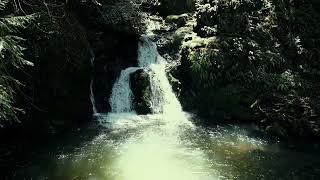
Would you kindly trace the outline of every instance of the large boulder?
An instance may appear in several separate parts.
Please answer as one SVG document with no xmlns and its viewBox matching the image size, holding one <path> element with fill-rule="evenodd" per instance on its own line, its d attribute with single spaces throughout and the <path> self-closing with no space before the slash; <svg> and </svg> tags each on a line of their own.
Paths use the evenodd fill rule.
<svg viewBox="0 0 320 180">
<path fill-rule="evenodd" d="M 149 73 L 142 69 L 140 69 L 135 72 L 131 74 L 130 78 L 130 82 L 132 93 L 133 91 L 134 98 L 133 102 L 135 110 L 138 114 L 146 114 L 151 113 L 151 103 L 150 105 L 151 99 L 151 91 Z"/>
<path fill-rule="evenodd" d="M 177 27 L 181 27 L 185 26 L 189 18 L 189 15 L 187 14 L 182 14 L 180 15 L 170 15 L 165 18 L 165 22 L 169 23 L 173 23 L 177 25 Z"/>
</svg>

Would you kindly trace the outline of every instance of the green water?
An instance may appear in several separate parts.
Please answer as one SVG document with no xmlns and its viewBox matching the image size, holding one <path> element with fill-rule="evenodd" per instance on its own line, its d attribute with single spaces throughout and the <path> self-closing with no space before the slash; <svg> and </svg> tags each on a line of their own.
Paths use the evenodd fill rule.
<svg viewBox="0 0 320 180">
<path fill-rule="evenodd" d="M 208 128 L 197 126 L 188 121 L 176 123 L 170 123 L 163 121 L 163 117 L 147 116 L 132 117 L 128 115 L 119 118 L 114 122 L 103 128 L 92 128 L 76 135 L 66 136 L 54 141 L 48 142 L 39 152 L 35 154 L 27 166 L 17 171 L 15 179 L 52 179 L 67 180 L 77 179 L 100 180 L 188 180 L 241 179 L 320 179 L 320 155 L 317 148 L 311 145 L 298 146 L 294 148 L 288 148 L 287 144 L 272 140 L 268 140 L 253 136 L 250 128 L 234 126 L 215 126 Z"/>
</svg>

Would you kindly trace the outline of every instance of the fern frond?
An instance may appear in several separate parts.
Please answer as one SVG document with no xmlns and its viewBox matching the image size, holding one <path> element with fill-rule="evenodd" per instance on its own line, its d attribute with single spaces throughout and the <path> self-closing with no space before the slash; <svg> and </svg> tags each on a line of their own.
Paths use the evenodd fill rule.
<svg viewBox="0 0 320 180">
<path fill-rule="evenodd" d="M 31 14 L 33 15 L 19 16 L 9 16 L 0 18 L 0 36 L 3 36 L 7 34 L 14 33 L 18 32 L 19 29 L 23 29 L 26 28 L 27 25 L 31 23 L 29 22 L 35 18 L 35 14 Z"/>
<path fill-rule="evenodd" d="M 25 39 L 20 38 L 20 37 L 8 35 L 9 36 L 4 36 L 0 37 L 0 52 L 2 56 L 1 61 L 4 61 L 0 63 L 8 64 L 8 63 L 12 65 L 17 68 L 20 68 L 26 65 L 32 65 L 34 64 L 29 61 L 25 60 L 23 57 L 23 52 L 24 48 L 18 44 Z"/>
<path fill-rule="evenodd" d="M 5 121 L 10 122 L 14 121 L 18 121 L 17 114 L 17 109 L 12 106 L 12 105 L 14 102 L 14 97 L 13 95 L 14 91 L 10 85 L 6 82 L 4 82 L 2 77 L 0 77 L 0 83 L 4 85 L 0 85 L 0 124 L 0 128 L 2 125 L 4 120 Z"/>
<path fill-rule="evenodd" d="M 5 10 L 5 8 L 9 2 L 11 0 L 0 0 L 0 10 L 1 12 L 4 8 Z"/>
<path fill-rule="evenodd" d="M 18 117 L 19 112 L 23 112 L 23 110 L 15 107 L 15 98 L 16 94 L 15 92 L 18 86 L 21 86 L 21 84 L 18 80 L 14 78 L 13 73 L 15 70 L 20 69 L 28 65 L 34 65 L 30 62 L 23 58 L 23 52 L 25 48 L 20 45 L 24 39 L 17 36 L 19 31 L 27 27 L 30 21 L 34 19 L 35 15 L 31 15 L 23 16 L 18 16 L 10 15 L 0 18 L 0 128 L 5 124 L 15 122 L 19 122 Z M 0 11 L 3 10 L 9 1 L 10 0 L 0 0 Z"/>
</svg>

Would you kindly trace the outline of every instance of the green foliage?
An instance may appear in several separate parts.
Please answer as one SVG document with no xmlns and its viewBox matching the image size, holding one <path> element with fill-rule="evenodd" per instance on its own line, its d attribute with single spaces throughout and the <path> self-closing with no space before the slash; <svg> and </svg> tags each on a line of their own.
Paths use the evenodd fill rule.
<svg viewBox="0 0 320 180">
<path fill-rule="evenodd" d="M 10 0 L 1 0 L 0 3 L 0 9 L 1 11 L 5 9 L 6 5 L 8 4 Z"/>
<path fill-rule="evenodd" d="M 102 12 L 101 10 L 103 17 L 102 22 L 117 30 L 122 31 L 129 33 L 142 34 L 145 30 L 144 17 L 145 19 L 144 15 L 139 8 L 139 3 L 141 3 L 140 0 L 118 0 L 112 1 L 104 0 L 106 1 L 101 1 L 102 5 Z"/>
<path fill-rule="evenodd" d="M 210 1 L 200 0 L 196 2 L 197 8 L 197 26 L 194 30 L 203 37 L 217 36 L 217 47 L 213 49 L 210 47 L 206 47 L 191 57 L 193 64 L 193 70 L 200 75 L 200 79 L 208 82 L 204 83 L 204 87 L 214 86 L 234 82 L 252 82 L 262 74 L 269 74 L 282 73 L 285 69 L 285 60 L 281 53 L 280 45 L 277 40 L 272 34 L 273 27 L 275 26 L 273 19 L 273 8 L 268 1 L 232 1 L 228 0 L 218 1 Z"/>
<path fill-rule="evenodd" d="M 281 33 L 285 27 L 294 26 L 293 29 L 299 29 L 296 25 L 303 22 L 300 17 L 306 16 L 310 18 L 310 13 L 301 12 L 303 8 L 297 8 L 297 12 L 285 19 L 293 21 L 291 25 L 283 22 L 278 19 L 283 16 L 293 12 L 283 7 L 285 1 L 277 1 L 273 2 L 268 0 L 250 1 L 251 0 L 242 1 L 220 0 L 221 1 L 201 0 L 196 1 L 197 10 L 197 25 L 194 30 L 200 35 L 205 37 L 216 36 L 216 47 L 213 48 L 209 46 L 196 50 L 192 50 L 193 54 L 189 56 L 192 63 L 191 69 L 199 78 L 203 83 L 204 87 L 216 87 L 222 84 L 234 82 L 249 82 L 244 85 L 249 88 L 257 88 L 262 90 L 267 87 L 273 88 L 274 83 L 277 90 L 289 90 L 293 86 L 288 87 L 289 82 L 283 81 L 283 75 L 296 70 L 296 66 L 291 66 L 293 59 L 292 54 L 296 55 L 300 55 L 304 54 L 308 51 L 305 47 L 303 37 L 308 36 L 311 42 L 317 39 L 311 40 L 311 37 L 318 37 L 318 30 L 314 29 L 306 32 L 301 31 L 299 36 L 298 32 L 286 34 L 286 37 L 280 37 Z M 318 51 L 313 49 L 309 59 L 314 58 Z M 309 61 L 305 60 L 304 67 L 313 64 Z M 309 10 L 317 20 L 317 17 L 313 10 L 308 7 Z M 299 79 L 300 74 L 294 73 L 295 79 Z M 304 27 L 308 24 L 318 24 L 312 21 L 309 23 L 304 23 Z M 302 61 L 299 58 L 295 63 Z M 258 84 L 252 87 L 252 83 Z"/>
<path fill-rule="evenodd" d="M 24 48 L 20 44 L 23 39 L 16 35 L 19 30 L 25 28 L 28 23 L 34 16 L 22 16 L 6 15 L 0 18 L 0 110 L 0 126 L 4 125 L 5 122 L 9 122 L 18 121 L 17 112 L 23 112 L 23 110 L 15 107 L 15 100 L 16 90 L 21 84 L 14 76 L 14 72 L 21 69 L 27 65 L 34 65 L 29 61 L 25 60 L 23 57 L 23 52 Z M 1 13 L 5 11 L 5 9 L 9 2 L 8 0 L 0 0 L 0 9 Z"/>
<path fill-rule="evenodd" d="M 193 89 L 197 90 L 197 95 L 201 102 L 207 102 L 205 111 L 218 111 L 219 108 L 227 111 L 231 108 L 238 109 L 244 108 L 248 110 L 253 109 L 252 113 L 258 114 L 274 120 L 278 117 L 290 116 L 291 121 L 301 121 L 301 116 L 290 113 L 296 109 L 305 109 L 306 113 L 312 111 L 312 115 L 307 115 L 303 118 L 305 122 L 313 123 L 320 128 L 320 119 L 315 115 L 320 113 L 318 106 L 320 101 L 318 96 L 314 92 L 320 81 L 320 50 L 320 21 L 319 4 L 314 1 L 283 0 L 196 0 L 197 10 L 195 14 L 197 21 L 194 31 L 203 38 L 215 38 L 214 43 L 199 47 L 183 47 L 183 59 L 188 61 L 191 74 L 193 81 Z M 268 97 L 277 97 L 275 101 L 268 103 Z M 276 109 L 281 106 L 281 112 Z M 233 102 L 229 101 L 232 96 Z M 287 103 L 293 106 L 284 105 Z M 286 127 L 282 127 L 290 132 Z M 291 101 L 292 97 L 296 100 Z"/>
<path fill-rule="evenodd" d="M 283 54 L 288 58 L 288 62 L 298 70 L 302 70 L 315 78 L 319 79 L 319 73 L 316 71 L 320 69 L 319 57 L 320 59 L 320 28 L 320 15 L 319 10 L 320 6 L 318 2 L 314 1 L 309 1 L 307 2 L 294 0 L 289 2 L 282 0 L 277 1 L 273 0 L 273 4 L 275 4 L 275 19 L 278 25 L 276 30 L 277 30 L 275 35 L 280 41 L 283 46 Z"/>
</svg>

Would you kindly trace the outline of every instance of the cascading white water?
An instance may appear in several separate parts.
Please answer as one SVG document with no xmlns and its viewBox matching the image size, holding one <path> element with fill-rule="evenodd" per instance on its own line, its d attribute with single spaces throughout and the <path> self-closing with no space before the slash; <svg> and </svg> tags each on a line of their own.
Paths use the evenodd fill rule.
<svg viewBox="0 0 320 180">
<path fill-rule="evenodd" d="M 120 76 L 114 85 L 111 96 L 109 101 L 111 106 L 112 112 L 115 113 L 134 112 L 132 105 L 132 101 L 133 97 L 132 92 L 130 88 L 130 74 L 141 68 L 148 70 L 150 78 L 150 82 L 152 94 L 151 99 L 151 108 L 153 113 L 159 114 L 161 113 L 166 114 L 179 113 L 183 111 L 180 104 L 172 90 L 171 86 L 166 76 L 166 72 L 165 70 L 167 62 L 164 60 L 158 52 L 155 44 L 147 37 L 144 35 L 139 43 L 138 54 L 138 63 L 139 67 L 130 67 L 122 71 Z"/>
<path fill-rule="evenodd" d="M 139 43 L 138 56 L 138 61 L 139 67 L 130 67 L 122 71 L 113 88 L 111 96 L 109 100 L 112 111 L 105 116 L 98 119 L 101 124 L 111 129 L 112 133 L 126 132 L 126 135 L 122 137 L 125 141 L 117 147 L 120 153 L 119 157 L 115 160 L 114 170 L 120 174 L 120 179 L 129 180 L 164 180 L 175 180 L 179 179 L 190 180 L 199 179 L 203 180 L 216 179 L 214 174 L 209 173 L 207 161 L 205 154 L 197 149 L 191 149 L 183 143 L 184 132 L 194 128 L 194 125 L 189 121 L 172 89 L 166 75 L 166 66 L 167 62 L 162 58 L 158 52 L 155 44 L 147 37 L 142 37 Z M 145 115 L 137 115 L 132 107 L 133 95 L 130 86 L 130 75 L 139 69 L 145 69 L 149 74 L 151 90 L 151 108 L 153 114 Z"/>
<path fill-rule="evenodd" d="M 141 40 L 138 45 L 138 63 L 139 67 L 147 68 L 154 64 L 165 63 L 165 62 L 161 56 L 159 54 L 157 50 L 156 44 L 150 40 L 147 36 L 143 36 L 139 39 Z"/>
<path fill-rule="evenodd" d="M 150 82 L 152 94 L 151 102 L 152 106 L 152 109 L 154 113 L 161 113 L 173 115 L 174 114 L 180 113 L 182 112 L 182 108 L 179 101 L 178 100 L 172 90 L 172 88 L 167 78 L 165 68 L 166 64 L 165 63 L 161 63 L 159 64 L 153 64 L 151 67 Z"/>
<path fill-rule="evenodd" d="M 143 35 L 142 40 L 139 44 L 139 48 L 138 55 L 139 66 L 142 67 L 149 68 L 150 70 L 149 72 L 151 89 L 152 93 L 151 100 L 151 108 L 153 113 L 159 113 L 170 114 L 183 112 L 180 104 L 172 90 L 171 86 L 167 78 L 166 73 L 166 66 L 167 62 L 163 58 L 158 52 L 157 49 L 156 44 L 147 37 Z"/>
<path fill-rule="evenodd" d="M 130 74 L 138 70 L 140 68 L 134 67 L 129 67 L 128 69 L 122 70 L 119 78 L 116 82 L 113 87 L 111 96 L 109 101 L 111 106 L 112 112 L 114 113 L 133 112 L 132 106 L 132 102 L 133 96 L 130 86 Z"/>
<path fill-rule="evenodd" d="M 90 84 L 90 98 L 92 106 L 93 115 L 99 114 L 98 113 L 98 112 L 96 108 L 94 95 L 93 91 L 93 87 L 94 77 L 92 77 Z M 94 64 L 95 56 L 92 49 L 90 51 L 91 58 L 90 61 L 91 62 L 91 66 L 94 67 Z"/>
<path fill-rule="evenodd" d="M 92 77 L 90 84 L 90 98 L 92 106 L 93 115 L 94 115 L 98 114 L 95 103 L 94 95 L 93 90 L 93 83 L 94 79 Z"/>
</svg>

